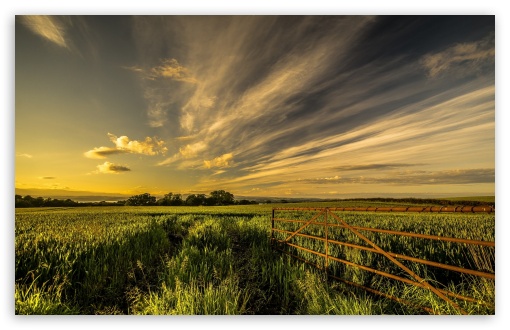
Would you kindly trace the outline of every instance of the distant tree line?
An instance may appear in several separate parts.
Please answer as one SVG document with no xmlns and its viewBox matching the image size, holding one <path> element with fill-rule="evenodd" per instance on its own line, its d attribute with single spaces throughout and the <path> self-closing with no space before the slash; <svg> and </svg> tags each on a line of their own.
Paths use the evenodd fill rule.
<svg viewBox="0 0 510 330">
<path fill-rule="evenodd" d="M 15 195 L 15 208 L 38 207 L 67 207 L 90 206 L 121 206 L 125 205 L 130 206 L 202 206 L 239 205 L 257 204 L 258 202 L 244 199 L 240 200 L 235 200 L 234 195 L 223 190 L 217 190 L 212 192 L 208 196 L 204 194 L 190 194 L 184 199 L 181 194 L 168 193 L 159 199 L 147 193 L 131 196 L 127 200 L 114 202 L 100 201 L 102 202 L 77 202 L 70 199 L 56 199 L 39 197 L 35 198 L 29 195 L 25 196 Z"/>
<path fill-rule="evenodd" d="M 235 200 L 234 195 L 223 190 L 218 190 L 211 192 L 208 196 L 204 194 L 190 194 L 184 200 L 181 194 L 175 194 L 171 193 L 165 194 L 162 198 L 158 199 L 154 196 L 152 196 L 148 193 L 132 196 L 125 201 L 125 205 L 138 206 L 158 205 L 159 206 L 210 206 L 233 205 L 238 205 L 257 204 L 257 202 L 244 199 L 242 200 Z"/>
<path fill-rule="evenodd" d="M 430 204 L 442 206 L 482 206 L 488 205 L 495 206 L 495 203 L 484 202 L 480 201 L 460 200 L 431 199 L 411 198 L 355 198 L 351 199 L 342 199 L 345 201 L 366 201 L 386 203 L 394 203 L 417 204 Z"/>
<path fill-rule="evenodd" d="M 57 199 L 38 197 L 33 197 L 29 195 L 23 196 L 19 195 L 15 195 L 15 208 L 38 207 L 67 207 L 100 206 L 120 206 L 124 205 L 125 201 L 111 202 L 104 201 L 96 202 L 77 202 L 70 199 Z"/>
<path fill-rule="evenodd" d="M 132 206 L 202 206 L 237 205 L 259 204 L 256 201 L 244 199 L 240 200 L 235 200 L 234 195 L 223 190 L 215 190 L 208 195 L 202 194 L 190 194 L 184 199 L 181 194 L 168 193 L 159 199 L 147 193 L 132 196 L 125 200 L 114 202 L 101 201 L 99 202 L 77 202 L 70 199 L 57 199 L 38 197 L 15 195 L 15 208 L 34 207 L 69 207 L 92 206 L 121 206 L 125 205 Z M 353 199 L 344 199 L 341 201 L 366 201 L 386 203 L 427 204 L 446 206 L 469 206 L 490 205 L 495 206 L 495 203 L 490 203 L 478 201 L 460 200 L 426 199 L 414 198 L 357 198 Z M 288 203 L 287 199 L 273 202 Z M 272 203 L 271 199 L 264 202 L 267 203 Z"/>
</svg>

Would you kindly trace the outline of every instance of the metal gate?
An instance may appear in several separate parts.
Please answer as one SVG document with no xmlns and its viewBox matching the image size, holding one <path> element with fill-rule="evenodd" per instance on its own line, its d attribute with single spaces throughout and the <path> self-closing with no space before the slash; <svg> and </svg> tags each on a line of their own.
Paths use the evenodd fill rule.
<svg viewBox="0 0 510 330">
<path fill-rule="evenodd" d="M 353 211 L 370 212 L 424 212 L 441 213 L 445 212 L 476 213 L 491 213 L 496 211 L 492 206 L 463 207 L 375 207 L 325 208 L 273 208 L 271 222 L 271 240 L 274 247 L 283 252 L 325 271 L 328 277 L 402 303 L 415 305 L 406 300 L 380 291 L 375 288 L 367 287 L 339 277 L 329 273 L 329 265 L 334 261 L 351 267 L 355 267 L 381 276 L 429 290 L 452 306 L 461 314 L 467 314 L 453 298 L 475 303 L 490 305 L 485 302 L 436 287 L 407 267 L 399 259 L 470 275 L 495 281 L 495 273 L 475 270 L 408 256 L 399 253 L 384 250 L 361 232 L 368 232 L 379 233 L 456 243 L 494 248 L 496 243 L 494 242 L 430 235 L 350 225 L 335 212 Z M 396 275 L 339 258 L 330 252 L 331 244 L 370 252 L 382 255 L 407 274 L 409 278 Z M 337 228 L 341 228 L 350 232 L 368 245 L 364 246 L 330 238 L 331 231 Z M 323 242 L 322 252 L 292 243 L 294 237 L 302 237 Z M 291 253 L 292 248 L 308 252 L 323 259 L 322 265 L 307 260 Z M 301 213 L 308 212 L 314 212 L 309 220 L 290 219 L 280 217 L 290 211 Z M 311 235 L 302 232 L 309 226 L 320 226 L 322 230 L 322 235 Z M 300 225 L 297 230 L 287 230 L 283 228 L 286 222 Z M 423 306 L 415 306 L 423 309 L 429 313 L 433 313 L 433 309 Z M 278 233 L 285 238 L 275 239 L 275 233 Z M 322 217 L 323 221 L 319 221 Z"/>
</svg>

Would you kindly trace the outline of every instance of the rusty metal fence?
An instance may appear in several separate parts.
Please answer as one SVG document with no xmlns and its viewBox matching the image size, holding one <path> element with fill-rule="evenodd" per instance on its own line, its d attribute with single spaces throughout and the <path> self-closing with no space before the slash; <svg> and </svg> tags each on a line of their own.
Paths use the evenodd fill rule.
<svg viewBox="0 0 510 330">
<path fill-rule="evenodd" d="M 495 209 L 490 206 L 474 206 L 448 207 L 348 207 L 340 208 L 336 207 L 326 208 L 273 208 L 271 222 L 271 241 L 274 247 L 292 257 L 325 271 L 328 277 L 344 283 L 393 300 L 402 303 L 418 307 L 430 313 L 435 313 L 432 309 L 425 306 L 418 306 L 406 300 L 354 282 L 340 277 L 328 271 L 331 263 L 335 262 L 362 270 L 404 283 L 429 290 L 452 306 L 461 314 L 468 314 L 452 298 L 489 306 L 492 304 L 443 289 L 438 288 L 403 264 L 400 260 L 412 262 L 495 281 L 495 272 L 480 271 L 446 264 L 409 256 L 394 252 L 384 250 L 360 232 L 380 233 L 455 243 L 460 243 L 472 246 L 495 247 L 495 242 L 430 235 L 415 233 L 350 225 L 336 213 L 346 211 L 357 212 L 416 212 L 439 213 L 447 212 L 462 213 L 494 213 Z M 389 260 L 408 276 L 407 278 L 362 265 L 340 258 L 330 251 L 331 245 L 343 246 L 382 255 Z M 350 232 L 368 245 L 364 246 L 343 241 L 331 239 L 331 231 L 336 228 L 341 228 Z M 322 252 L 292 243 L 294 237 L 302 237 L 323 242 Z M 293 249 L 304 251 L 322 258 L 322 265 L 313 262 L 290 252 Z M 281 218 L 281 214 L 289 213 L 289 211 L 301 213 L 313 212 L 310 219 L 305 220 Z M 312 225 L 319 226 L 323 229 L 321 235 L 304 234 L 304 229 Z M 300 227 L 296 230 L 287 230 L 275 224 L 292 223 Z M 280 239 L 276 238 L 274 233 L 279 233 Z M 323 217 L 323 221 L 318 220 Z"/>
</svg>

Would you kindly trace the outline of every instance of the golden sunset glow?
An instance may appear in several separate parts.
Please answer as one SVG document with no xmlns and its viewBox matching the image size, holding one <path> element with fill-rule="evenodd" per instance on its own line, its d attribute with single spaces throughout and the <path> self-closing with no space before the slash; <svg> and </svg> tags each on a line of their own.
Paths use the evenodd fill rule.
<svg viewBox="0 0 510 330">
<path fill-rule="evenodd" d="M 435 197 L 495 194 L 495 16 L 183 16 L 17 16 L 15 23 L 15 186 L 18 194 L 53 191 L 54 195 L 107 194 L 125 195 L 146 192 L 160 196 L 169 192 L 186 194 L 224 189 L 238 196 L 345 198 L 356 197 Z"/>
</svg>

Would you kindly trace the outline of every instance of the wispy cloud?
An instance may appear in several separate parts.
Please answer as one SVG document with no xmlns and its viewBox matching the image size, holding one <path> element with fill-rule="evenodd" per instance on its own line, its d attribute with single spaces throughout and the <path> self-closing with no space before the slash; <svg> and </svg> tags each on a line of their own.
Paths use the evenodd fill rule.
<svg viewBox="0 0 510 330">
<path fill-rule="evenodd" d="M 184 82 L 195 84 L 198 82 L 196 78 L 194 78 L 189 69 L 183 66 L 174 58 L 166 58 L 160 60 L 160 64 L 156 66 L 149 68 L 143 68 L 139 66 L 127 66 L 123 67 L 123 68 L 140 74 L 143 79 L 154 80 L 163 78 L 164 79 L 170 79 L 175 81 Z"/>
<path fill-rule="evenodd" d="M 226 168 L 232 166 L 233 162 L 233 155 L 232 153 L 229 153 L 222 155 L 211 160 L 205 160 L 204 162 L 204 166 L 209 169 L 215 167 L 222 168 Z"/>
<path fill-rule="evenodd" d="M 494 167 L 494 120 L 494 87 L 492 86 L 432 105 L 423 106 L 428 103 L 411 104 L 383 120 L 365 124 L 339 134 L 313 140 L 278 151 L 249 166 L 245 163 L 244 171 L 237 173 L 236 177 L 225 180 L 225 184 L 238 189 L 254 184 L 268 184 L 278 182 L 295 182 L 296 176 L 305 180 L 319 177 L 333 179 L 338 175 L 338 180 L 345 179 L 341 171 L 351 172 L 356 170 L 371 178 L 378 172 L 385 171 L 388 176 L 390 171 L 400 167 L 414 166 L 418 168 L 461 163 Z M 418 106 L 420 111 L 409 111 Z M 355 162 L 369 165 L 351 165 Z M 345 182 L 356 183 L 352 178 Z M 461 177 L 451 177 L 463 182 Z M 375 179 L 364 183 L 376 183 Z"/>
<path fill-rule="evenodd" d="M 395 51 L 393 56 L 368 56 L 387 52 L 380 49 L 370 49 L 373 43 L 366 43 L 367 36 L 378 36 L 377 18 L 357 16 L 345 17 L 176 17 L 166 24 L 161 20 L 151 26 L 146 18 L 138 18 L 134 34 L 141 54 L 141 63 L 130 70 L 139 71 L 142 67 L 146 77 L 142 82 L 150 125 L 164 130 L 173 136 L 179 151 L 158 164 L 180 169 L 205 169 L 218 168 L 219 172 L 204 171 L 203 178 L 196 188 L 204 189 L 218 183 L 242 191 L 250 191 L 250 187 L 264 185 L 273 191 L 283 193 L 293 188 L 284 182 L 297 183 L 296 179 L 311 180 L 318 178 L 345 178 L 347 173 L 374 178 L 383 178 L 400 169 L 413 167 L 416 171 L 425 170 L 438 175 L 452 168 L 485 169 L 494 167 L 494 74 L 489 65 L 494 58 L 493 35 L 475 42 L 453 43 L 440 49 Z M 403 34 L 386 33 L 376 45 L 399 45 Z M 476 67 L 477 75 L 463 75 L 471 67 Z M 164 30 L 166 34 L 152 37 L 157 30 Z M 226 155 L 235 155 L 235 165 Z M 167 51 L 168 44 L 177 45 Z M 442 75 L 456 71 L 454 75 Z"/>
<path fill-rule="evenodd" d="M 293 107 L 293 98 L 302 93 L 310 93 L 323 74 L 345 55 L 342 49 L 355 41 L 352 34 L 334 34 L 347 26 L 354 31 L 362 30 L 369 18 L 353 18 L 331 25 L 332 31 L 314 42 L 313 47 L 302 47 L 292 44 L 303 37 L 302 33 L 313 30 L 318 19 L 308 18 L 300 22 L 294 22 L 295 28 L 285 29 L 285 35 L 273 34 L 275 27 L 281 32 L 283 23 L 272 17 L 257 18 L 253 17 L 230 17 L 222 24 L 218 18 L 212 18 L 214 28 L 205 30 L 195 20 L 203 18 L 176 18 L 176 26 L 185 25 L 179 31 L 178 42 L 188 48 L 186 52 L 194 55 L 185 61 L 188 65 L 185 75 L 176 62 L 172 61 L 168 73 L 170 81 L 157 85 L 146 83 L 145 96 L 149 101 L 148 115 L 152 126 L 164 127 L 181 132 L 180 136 L 194 136 L 194 143 L 200 143 L 207 146 L 202 159 L 209 161 L 219 154 L 225 154 L 251 139 L 256 140 L 273 125 L 263 125 L 271 120 L 275 125 L 285 119 Z M 171 83 L 175 77 L 186 76 L 192 71 L 195 84 L 177 85 Z M 174 163 L 180 157 L 171 157 L 162 164 Z M 165 71 L 161 68 L 153 71 L 162 77 Z M 179 127 L 175 127 L 175 121 L 170 122 L 168 118 L 178 118 Z M 147 31 L 139 31 L 140 36 L 149 37 Z M 266 43 L 262 48 L 256 41 Z M 283 47 L 290 47 L 287 53 Z"/>
<path fill-rule="evenodd" d="M 193 144 L 189 144 L 183 147 L 181 147 L 179 153 L 185 158 L 190 158 L 195 156 L 202 151 L 207 147 L 205 143 L 201 142 L 198 142 Z"/>
<path fill-rule="evenodd" d="M 182 106 L 182 101 L 172 93 L 169 93 L 170 90 L 183 95 L 189 94 L 198 82 L 189 69 L 180 64 L 176 58 L 164 58 L 159 60 L 159 64 L 147 67 L 137 66 L 124 67 L 124 68 L 136 73 L 142 78 L 141 82 L 144 92 L 144 96 L 147 101 L 147 113 L 150 127 L 162 127 L 168 123 L 168 115 L 177 107 Z"/>
<path fill-rule="evenodd" d="M 51 180 L 56 179 L 56 177 L 50 176 L 42 176 L 44 177 L 39 177 L 39 179 L 47 180 Z"/>
<path fill-rule="evenodd" d="M 494 34 L 488 37 L 478 41 L 467 43 L 457 44 L 446 49 L 440 52 L 428 54 L 422 57 L 421 63 L 428 72 L 429 77 L 435 77 L 443 73 L 452 72 L 461 73 L 464 75 L 470 73 L 475 73 L 479 72 L 481 68 L 484 68 L 488 65 L 494 65 L 495 53 Z"/>
<path fill-rule="evenodd" d="M 148 78 L 152 79 L 163 78 L 168 78 L 177 81 L 185 82 L 194 84 L 198 81 L 193 77 L 188 69 L 178 63 L 177 59 L 162 59 L 160 65 L 150 69 L 148 76 Z"/>
<path fill-rule="evenodd" d="M 392 164 L 377 164 L 355 165 L 347 165 L 339 166 L 334 168 L 335 170 L 344 171 L 356 171 L 377 170 L 394 169 L 404 167 L 408 167 L 424 165 L 425 164 L 411 164 L 396 163 Z"/>
<path fill-rule="evenodd" d="M 108 133 L 109 140 L 114 143 L 115 147 L 97 147 L 84 153 L 85 156 L 89 158 L 99 159 L 103 159 L 110 155 L 117 154 L 127 153 L 147 155 L 152 156 L 166 153 L 168 149 L 165 145 L 165 142 L 156 138 L 146 137 L 144 141 L 131 140 L 126 136 L 122 136 L 118 137 L 114 134 Z"/>
<path fill-rule="evenodd" d="M 131 169 L 126 166 L 122 165 L 117 165 L 113 163 L 106 161 L 105 163 L 98 165 L 97 164 L 97 169 L 98 170 L 93 173 L 100 174 L 116 174 L 124 172 L 131 171 Z"/>
<path fill-rule="evenodd" d="M 16 157 L 20 157 L 27 158 L 29 159 L 33 157 L 32 155 L 24 153 L 18 153 L 17 152 Z"/>
<path fill-rule="evenodd" d="M 146 71 L 142 68 L 137 66 L 122 66 L 122 68 L 133 72 L 142 74 Z"/>
<path fill-rule="evenodd" d="M 47 40 L 61 47 L 69 49 L 68 43 L 66 39 L 66 26 L 57 16 L 28 15 L 24 16 L 19 16 L 23 24 L 27 27 L 34 33 Z"/>
<path fill-rule="evenodd" d="M 86 158 L 97 159 L 89 170 L 98 173 L 119 173 L 129 171 L 135 164 L 118 165 L 123 158 L 136 157 L 140 176 L 123 175 L 137 180 L 146 175 L 148 186 L 151 180 L 186 190 L 208 191 L 220 189 L 264 195 L 306 194 L 319 189 L 325 194 L 351 189 L 366 190 L 387 187 L 441 190 L 443 185 L 475 185 L 489 191 L 494 185 L 491 172 L 495 166 L 495 75 L 494 70 L 495 42 L 493 18 L 485 16 L 379 16 L 213 16 L 173 16 L 94 17 L 86 16 L 17 16 L 16 23 L 22 52 L 31 51 L 26 42 L 37 41 L 38 52 L 22 55 L 24 59 L 50 52 L 39 59 L 51 66 L 51 52 L 57 50 L 63 55 L 81 55 L 80 65 L 64 70 L 46 66 L 47 71 L 33 70 L 21 63 L 25 77 L 52 72 L 56 84 L 70 77 L 82 77 L 84 90 L 102 92 L 91 97 L 104 104 L 105 118 L 119 118 L 117 124 L 138 128 L 139 137 L 108 134 L 103 143 L 95 142 L 81 150 Z M 29 171 L 32 155 L 17 152 L 20 171 Z M 60 90 L 48 85 L 48 96 L 67 104 L 69 99 L 57 99 Z M 46 160 L 56 156 L 58 152 L 48 150 L 33 157 Z M 93 121 L 94 112 L 69 117 Z M 20 138 L 18 152 L 34 150 Z M 133 92 L 133 82 L 138 83 L 139 94 Z M 38 183 L 55 183 L 41 177 Z M 31 85 L 20 84 L 20 88 L 27 91 Z M 161 166 L 143 171 L 156 163 Z M 126 109 L 120 117 L 117 109 Z M 140 124 L 140 110 L 145 117 Z M 101 62 L 89 61 L 103 57 Z"/>
<path fill-rule="evenodd" d="M 71 188 L 68 186 L 63 185 L 56 183 L 54 184 L 49 185 L 45 186 L 49 189 L 60 190 L 67 190 Z"/>
<path fill-rule="evenodd" d="M 173 163 L 179 160 L 186 159 L 194 158 L 207 149 L 207 145 L 204 142 L 200 141 L 192 144 L 188 144 L 184 146 L 179 148 L 179 152 L 161 162 L 158 163 L 158 165 L 168 165 Z"/>
<path fill-rule="evenodd" d="M 384 176 L 372 177 L 361 176 L 351 177 L 342 177 L 337 175 L 333 177 L 328 177 L 300 180 L 302 182 L 313 184 L 374 184 L 397 185 L 433 185 L 456 184 L 487 183 L 495 183 L 495 169 L 456 169 L 454 170 L 432 171 L 408 171 L 394 172 Z"/>
</svg>

